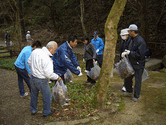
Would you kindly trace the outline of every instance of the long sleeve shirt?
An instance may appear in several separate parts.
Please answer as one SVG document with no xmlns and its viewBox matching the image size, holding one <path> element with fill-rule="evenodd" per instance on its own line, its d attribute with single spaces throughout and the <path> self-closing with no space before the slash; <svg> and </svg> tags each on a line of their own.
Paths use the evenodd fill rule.
<svg viewBox="0 0 166 125">
<path fill-rule="evenodd" d="M 99 49 L 99 53 L 98 51 L 97 55 L 102 55 L 103 53 L 104 44 L 102 39 L 99 37 L 98 36 L 95 40 L 94 38 L 90 41 L 94 44 L 95 48 L 95 52 L 98 48 Z"/>
<path fill-rule="evenodd" d="M 27 46 L 23 48 L 19 55 L 14 64 L 15 66 L 21 69 L 26 69 L 29 74 L 31 74 L 31 71 L 27 62 L 29 57 L 30 57 L 31 54 L 33 50 L 31 46 Z"/>
<path fill-rule="evenodd" d="M 33 76 L 41 79 L 49 79 L 56 80 L 60 77 L 58 75 L 53 72 L 53 62 L 51 58 L 52 54 L 50 53 L 46 47 L 41 48 L 43 49 L 39 48 L 35 49 L 32 53 L 28 60 L 28 63 L 31 69 L 31 72 Z"/>
</svg>

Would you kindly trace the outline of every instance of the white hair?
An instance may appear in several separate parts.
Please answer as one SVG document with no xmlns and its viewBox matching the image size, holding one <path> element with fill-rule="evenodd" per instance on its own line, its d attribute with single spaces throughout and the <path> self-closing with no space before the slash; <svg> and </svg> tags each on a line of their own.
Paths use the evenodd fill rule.
<svg viewBox="0 0 166 125">
<path fill-rule="evenodd" d="M 57 42 L 53 41 L 51 41 L 47 43 L 46 48 L 48 49 L 52 48 L 53 50 L 55 47 L 56 44 L 58 46 Z"/>
<path fill-rule="evenodd" d="M 30 31 L 28 31 L 26 32 L 30 34 Z"/>
</svg>

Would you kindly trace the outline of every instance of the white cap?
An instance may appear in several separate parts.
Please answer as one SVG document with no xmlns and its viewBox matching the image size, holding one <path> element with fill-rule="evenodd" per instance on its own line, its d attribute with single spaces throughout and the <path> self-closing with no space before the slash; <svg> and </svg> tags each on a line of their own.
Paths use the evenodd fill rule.
<svg viewBox="0 0 166 125">
<path fill-rule="evenodd" d="M 131 24 L 128 29 L 128 30 L 137 31 L 138 29 L 137 25 L 133 24 Z"/>
<path fill-rule="evenodd" d="M 27 33 L 30 33 L 30 31 L 27 31 Z"/>
<path fill-rule="evenodd" d="M 126 29 L 122 29 L 120 35 L 124 35 L 129 34 L 127 27 Z"/>
</svg>

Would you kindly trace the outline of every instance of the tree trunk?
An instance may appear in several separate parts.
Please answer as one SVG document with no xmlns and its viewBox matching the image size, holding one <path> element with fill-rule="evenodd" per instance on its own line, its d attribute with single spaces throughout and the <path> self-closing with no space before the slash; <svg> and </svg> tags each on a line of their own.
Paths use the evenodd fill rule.
<svg viewBox="0 0 166 125">
<path fill-rule="evenodd" d="M 115 1 L 107 18 L 107 20 L 105 24 L 105 43 L 104 54 L 102 67 L 99 80 L 98 81 L 96 84 L 96 89 L 95 96 L 93 101 L 94 103 L 94 107 L 101 109 L 104 106 L 107 93 L 107 89 L 109 86 L 111 78 L 110 77 L 112 68 L 113 68 L 114 61 L 115 55 L 115 51 L 117 39 L 117 29 L 120 18 L 122 14 L 127 1 L 128 0 L 115 0 Z"/>
<path fill-rule="evenodd" d="M 18 0 L 18 13 L 20 26 L 21 34 L 20 33 L 21 37 L 20 35 L 21 39 L 22 40 L 20 41 L 25 43 L 26 42 L 25 33 L 24 22 L 22 8 L 22 1 L 20 0 Z"/>
<path fill-rule="evenodd" d="M 148 33 L 149 35 L 148 30 L 148 21 L 147 6 L 147 0 L 141 0 L 141 36 L 144 38 L 145 42 L 148 42 L 148 37 L 149 39 Z"/>
<path fill-rule="evenodd" d="M 81 13 L 81 17 L 80 17 L 83 31 L 84 35 L 87 35 L 84 23 L 83 19 L 84 15 L 84 1 L 82 0 L 80 0 L 80 5 Z"/>
</svg>

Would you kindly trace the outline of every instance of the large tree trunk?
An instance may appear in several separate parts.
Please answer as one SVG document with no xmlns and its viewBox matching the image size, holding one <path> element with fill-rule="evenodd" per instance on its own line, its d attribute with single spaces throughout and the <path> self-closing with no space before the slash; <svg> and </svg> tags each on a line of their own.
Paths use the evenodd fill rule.
<svg viewBox="0 0 166 125">
<path fill-rule="evenodd" d="M 115 0 L 115 1 L 109 14 L 107 18 L 107 20 L 105 24 L 105 43 L 104 54 L 102 67 L 99 80 L 97 83 L 96 87 L 96 91 L 94 99 L 94 106 L 97 108 L 103 108 L 103 105 L 104 107 L 107 91 L 107 89 L 110 83 L 111 78 L 110 77 L 111 71 L 113 67 L 115 55 L 115 51 L 117 39 L 117 28 L 120 18 L 122 14 L 127 1 L 128 0 Z"/>
<path fill-rule="evenodd" d="M 80 17 L 83 31 L 84 35 L 87 35 L 84 23 L 83 19 L 84 17 L 84 1 L 82 0 L 80 0 L 80 5 L 81 13 L 81 17 Z"/>
<path fill-rule="evenodd" d="M 141 35 L 144 39 L 147 43 L 148 41 L 148 37 L 149 39 L 148 33 L 149 35 L 148 28 L 149 30 L 148 25 L 148 20 L 147 5 L 147 0 L 141 0 Z"/>
</svg>

